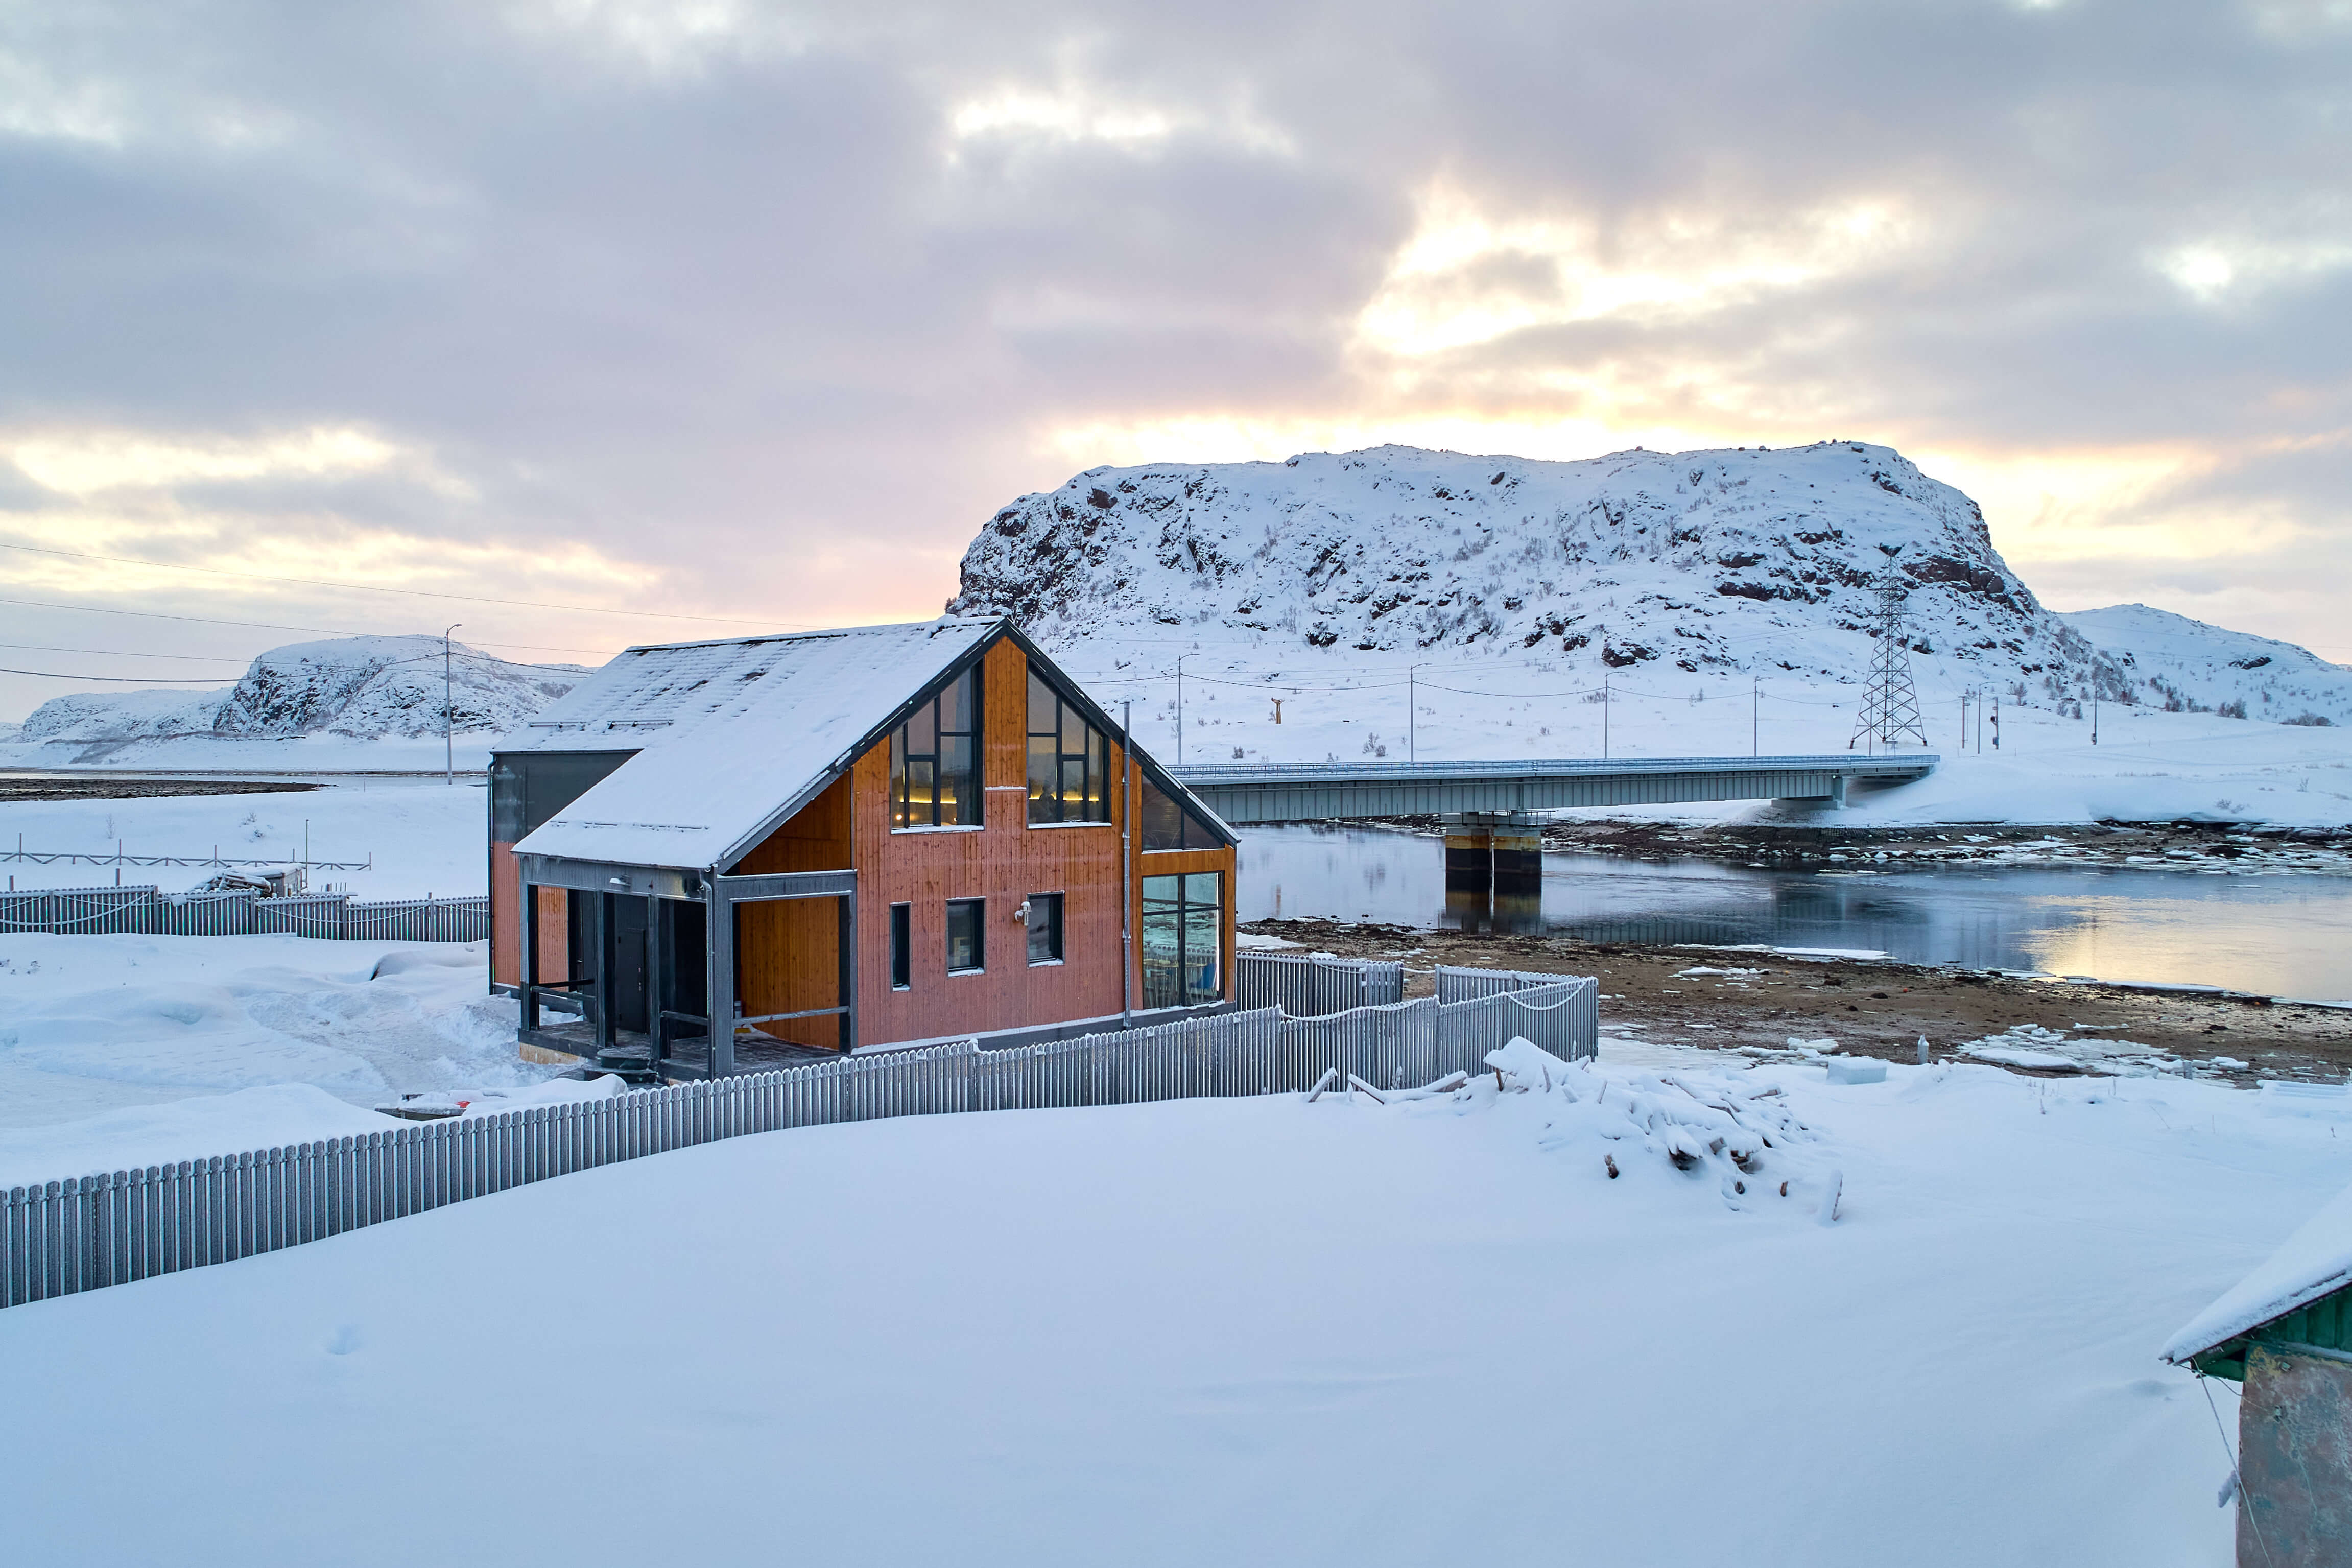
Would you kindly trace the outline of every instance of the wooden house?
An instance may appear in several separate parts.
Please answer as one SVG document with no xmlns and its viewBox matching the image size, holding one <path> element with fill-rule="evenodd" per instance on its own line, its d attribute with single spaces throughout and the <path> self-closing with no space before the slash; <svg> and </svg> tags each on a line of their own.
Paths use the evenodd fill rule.
<svg viewBox="0 0 2352 1568">
<path fill-rule="evenodd" d="M 865 1046 L 1072 1027 L 1229 1004 L 1235 837 L 1006 619 L 945 619 L 929 623 L 630 648 L 493 753 L 489 815 L 493 986 L 520 997 L 522 1047 L 667 1077 L 717 1076 Z"/>
</svg>

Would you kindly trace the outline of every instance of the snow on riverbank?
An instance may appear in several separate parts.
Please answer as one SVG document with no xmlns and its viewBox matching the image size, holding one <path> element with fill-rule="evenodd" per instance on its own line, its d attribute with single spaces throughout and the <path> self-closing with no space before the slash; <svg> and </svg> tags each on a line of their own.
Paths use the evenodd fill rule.
<svg viewBox="0 0 2352 1568">
<path fill-rule="evenodd" d="M 95 856 L 127 855 L 222 858 L 291 861 L 308 857 L 320 861 L 374 862 L 372 870 L 315 870 L 311 884 L 345 883 L 358 899 L 480 895 L 487 888 L 486 803 L 481 781 L 460 780 L 454 787 L 439 781 L 351 781 L 310 791 L 104 799 L 0 801 L 0 850 L 25 849 Z M 19 889 L 110 886 L 118 880 L 114 866 L 9 862 L 4 869 Z M 121 867 L 120 881 L 180 891 L 213 874 L 207 867 Z"/>
<path fill-rule="evenodd" d="M 516 1059 L 513 1003 L 487 995 L 484 945 L 318 941 L 294 936 L 207 937 L 0 935 L 0 1159 L 18 1146 L 16 1131 L 138 1107 L 271 1086 L 306 1086 L 354 1106 L 368 1108 L 404 1091 L 535 1084 L 553 1075 Z M 307 1131 L 309 1098 L 273 1125 L 286 1130 L 273 1141 L 350 1132 L 335 1117 Z M 139 1126 L 161 1127 L 173 1118 L 158 1113 Z"/>
<path fill-rule="evenodd" d="M 1644 1151 L 1612 1181 L 1591 1138 L 1559 1136 L 1563 1097 L 1495 1092 L 1391 1105 L 1296 1097 L 887 1121 L 742 1139 L 584 1173 L 262 1258 L 0 1312 L 0 1458 L 17 1484 L 11 1533 L 26 1560 L 272 1563 L 764 1561 L 786 1531 L 796 1554 L 829 1563 L 1743 1563 L 1747 1564 L 2226 1563 L 2231 1519 L 2211 1500 L 2226 1464 L 2201 1394 L 2155 1357 L 2168 1336 L 2343 1185 L 2344 1127 L 2267 1111 L 2261 1097 L 2180 1080 L 2038 1082 L 1982 1067 L 1892 1068 L 1886 1083 L 1832 1088 L 1817 1068 L 1776 1065 L 1726 1078 L 1749 1093 L 1771 1088 L 1813 1134 L 1789 1160 L 1843 1175 L 1839 1218 L 1821 1225 L 1816 1194 L 1727 1198 L 1711 1163 L 1684 1173 Z M 633 1500 L 586 1504 L 553 1490 L 575 1456 L 628 1453 Z M 1633 1075 L 1604 1067 L 1612 1107 Z"/>
</svg>

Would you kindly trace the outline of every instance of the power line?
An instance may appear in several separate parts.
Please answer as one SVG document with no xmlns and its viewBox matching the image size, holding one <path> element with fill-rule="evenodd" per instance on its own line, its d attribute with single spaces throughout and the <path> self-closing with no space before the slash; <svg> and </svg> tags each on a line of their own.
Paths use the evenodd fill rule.
<svg viewBox="0 0 2352 1568">
<path fill-rule="evenodd" d="M 390 634 L 354 632 L 345 628 L 331 628 L 184 616 L 50 602 L 0 598 L 0 605 L 131 616 L 135 617 L 260 629 L 308 632 L 334 637 L 373 636 L 423 636 L 431 634 L 413 633 Z M 586 654 L 607 658 L 619 650 L 578 648 L 553 646 L 486 642 L 478 646 L 516 647 L 532 651 L 554 651 Z"/>
<path fill-rule="evenodd" d="M 37 678 L 96 681 L 151 686 L 158 684 L 198 684 L 216 686 L 223 683 L 220 677 L 197 677 L 177 678 L 157 677 L 121 677 L 33 670 L 0 667 L 0 673 Z"/>
<path fill-rule="evenodd" d="M 95 649 L 48 645 L 23 645 L 0 643 L 0 647 L 29 651 L 58 651 L 113 657 L 125 657 L 170 659 L 186 662 L 214 662 L 244 664 L 250 661 L 231 656 L 194 656 L 110 649 Z"/>
<path fill-rule="evenodd" d="M 47 555 L 201 574 L 232 578 L 502 605 L 731 625 L 777 626 L 801 629 L 825 629 L 806 624 L 781 622 L 762 617 L 723 617 L 518 600 L 257 574 L 70 551 L 0 542 L 0 548 Z"/>
</svg>

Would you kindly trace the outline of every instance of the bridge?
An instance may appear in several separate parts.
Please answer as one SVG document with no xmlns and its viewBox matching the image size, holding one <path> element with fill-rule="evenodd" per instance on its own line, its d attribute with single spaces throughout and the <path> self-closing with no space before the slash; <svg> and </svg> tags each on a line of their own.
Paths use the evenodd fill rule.
<svg viewBox="0 0 2352 1568">
<path fill-rule="evenodd" d="M 1883 785 L 1911 782 L 1933 773 L 1940 758 L 1935 753 L 1916 752 L 1870 756 L 1855 754 L 1682 758 L 1187 764 L 1170 770 L 1231 825 L 1245 826 L 1342 818 L 1476 814 L 1506 816 L 1570 807 L 1767 799 L 1811 800 L 1843 807 L 1851 783 Z"/>
</svg>

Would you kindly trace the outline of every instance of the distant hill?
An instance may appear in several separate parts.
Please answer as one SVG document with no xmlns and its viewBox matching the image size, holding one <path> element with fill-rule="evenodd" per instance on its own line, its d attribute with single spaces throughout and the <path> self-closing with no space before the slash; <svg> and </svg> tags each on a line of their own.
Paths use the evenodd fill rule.
<svg viewBox="0 0 2352 1568">
<path fill-rule="evenodd" d="M 2324 720 L 2332 724 L 2352 723 L 2352 668 L 2323 659 L 2297 645 L 2232 631 L 2147 605 L 2133 604 L 2065 614 L 2061 617 L 2116 659 L 2149 701 L 2174 711 L 2210 711 L 2231 702 L 2244 702 L 2247 717 L 2287 722 Z"/>
<path fill-rule="evenodd" d="M 258 655 L 235 687 L 195 692 L 131 690 L 112 694 L 76 693 L 50 700 L 27 717 L 15 739 L 20 752 L 31 746 L 70 762 L 95 762 L 131 744 L 152 756 L 155 742 L 336 739 L 361 741 L 439 737 L 444 731 L 443 643 L 437 637 L 357 637 L 290 645 Z M 451 726 L 457 733 L 499 732 L 520 726 L 589 673 L 582 666 L 520 666 L 454 643 L 449 693 Z"/>
</svg>

